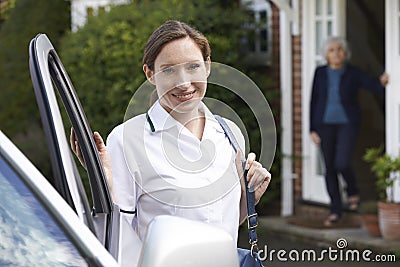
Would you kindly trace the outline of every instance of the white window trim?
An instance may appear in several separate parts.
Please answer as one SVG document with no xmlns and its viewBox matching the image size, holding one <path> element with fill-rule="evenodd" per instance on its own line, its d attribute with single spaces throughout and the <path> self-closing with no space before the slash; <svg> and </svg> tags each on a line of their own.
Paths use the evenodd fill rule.
<svg viewBox="0 0 400 267">
<path fill-rule="evenodd" d="M 130 0 L 71 0 L 71 29 L 73 32 L 78 30 L 81 27 L 87 22 L 87 12 L 88 8 L 93 8 L 95 14 L 97 14 L 99 8 L 104 6 L 108 12 L 110 6 L 115 5 L 127 4 Z"/>
<path fill-rule="evenodd" d="M 266 11 L 267 20 L 267 24 L 265 28 L 267 32 L 267 41 L 268 39 L 267 47 L 267 52 L 260 51 L 261 44 L 259 38 L 260 34 L 257 30 L 262 28 L 254 29 L 256 38 L 255 42 L 256 50 L 255 52 L 247 52 L 246 57 L 253 62 L 256 62 L 257 65 L 270 65 L 272 62 L 272 10 L 269 1 L 265 0 L 241 0 L 242 4 L 246 6 L 249 10 L 255 12 L 256 17 L 254 18 L 257 23 L 259 19 L 256 14 L 261 11 Z"/>
<path fill-rule="evenodd" d="M 390 80 L 386 88 L 386 110 L 385 114 L 386 118 L 386 152 L 393 156 L 400 156 L 400 94 L 398 90 L 400 83 L 400 75 L 397 74 L 400 68 L 400 0 L 386 0 L 385 7 L 385 53 L 386 71 L 388 72 Z M 400 181 L 396 180 L 394 187 L 394 202 L 400 202 Z"/>
</svg>

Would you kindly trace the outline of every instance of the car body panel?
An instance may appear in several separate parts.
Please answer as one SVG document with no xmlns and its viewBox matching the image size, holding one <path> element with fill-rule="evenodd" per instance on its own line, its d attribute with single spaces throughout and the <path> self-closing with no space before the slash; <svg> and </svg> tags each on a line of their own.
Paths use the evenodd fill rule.
<svg viewBox="0 0 400 267">
<path fill-rule="evenodd" d="M 213 266 L 218 267 L 225 266 L 234 267 L 239 265 L 238 261 L 237 250 L 232 237 L 228 232 L 214 226 L 205 223 L 167 215 L 161 215 L 154 218 L 149 225 L 147 230 L 146 237 L 139 262 L 140 267 L 166 267 L 187 266 L 194 267 Z"/>
<path fill-rule="evenodd" d="M 27 190 L 32 194 L 30 202 L 35 200 L 41 203 L 50 216 L 47 218 L 52 218 L 73 244 L 90 266 L 118 266 L 117 262 L 107 251 L 88 228 L 82 222 L 71 208 L 54 188 L 36 168 L 8 138 L 0 131 L 0 155 L 2 159 L 1 171 L 3 172 L 6 165 L 10 167 L 23 182 L 18 187 L 26 186 Z M 38 230 L 33 228 L 29 231 L 22 231 L 21 237 L 31 237 L 30 240 L 36 240 L 32 237 L 38 236 Z M 7 253 L 11 253 L 11 249 L 2 242 L 3 249 L 0 258 L 5 259 Z M 24 250 L 24 254 L 27 260 L 30 265 L 35 265 L 31 256 L 28 250 Z M 17 210 L 17 198 L 7 199 Z M 12 196 L 12 190 L 8 189 L 2 191 L 2 196 L 7 195 Z M 26 219 L 22 222 L 25 226 L 36 222 Z M 48 251 L 41 256 L 52 255 L 49 250 L 57 248 L 47 246 Z M 28 214 L 31 211 L 29 209 L 23 215 L 27 218 L 34 218 Z M 37 249 L 40 244 L 32 244 L 31 249 Z M 3 201 L 0 206 L 4 212 L 5 206 Z M 11 231 L 17 231 L 21 228 L 15 228 Z M 13 218 L 14 223 L 17 223 L 17 218 Z M 74 264 L 83 262 L 78 260 Z M 49 231 L 55 231 L 53 227 Z M 66 256 L 65 252 L 60 255 Z M 61 244 L 56 245 L 61 247 Z"/>
</svg>

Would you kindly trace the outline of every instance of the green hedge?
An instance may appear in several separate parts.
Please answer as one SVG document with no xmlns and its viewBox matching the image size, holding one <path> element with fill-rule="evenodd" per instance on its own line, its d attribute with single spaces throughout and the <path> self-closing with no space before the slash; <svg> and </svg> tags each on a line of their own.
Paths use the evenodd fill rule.
<svg viewBox="0 0 400 267">
<path fill-rule="evenodd" d="M 27 156 L 49 177 L 50 173 L 50 167 L 47 155 L 47 148 L 41 128 L 40 117 L 33 89 L 29 72 L 28 58 L 29 58 L 28 48 L 30 40 L 35 37 L 38 33 L 46 33 L 56 46 L 59 44 L 58 40 L 70 26 L 70 11 L 69 2 L 56 0 L 18 0 L 10 11 L 9 15 L 2 25 L 0 31 L 0 129 L 8 135 Z"/>
</svg>

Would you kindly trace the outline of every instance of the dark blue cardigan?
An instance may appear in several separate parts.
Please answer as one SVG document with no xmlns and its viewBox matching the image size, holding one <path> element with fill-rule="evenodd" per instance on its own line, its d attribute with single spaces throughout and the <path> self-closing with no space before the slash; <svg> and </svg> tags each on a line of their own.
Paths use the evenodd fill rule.
<svg viewBox="0 0 400 267">
<path fill-rule="evenodd" d="M 340 98 L 348 119 L 350 123 L 358 127 L 360 122 L 360 110 L 358 102 L 358 90 L 361 88 L 366 89 L 375 94 L 384 94 L 385 91 L 378 78 L 373 78 L 357 67 L 347 64 L 340 81 L 339 90 Z M 310 132 L 314 131 L 318 132 L 323 123 L 323 119 L 325 111 L 327 99 L 327 89 L 328 85 L 327 78 L 327 65 L 316 67 L 312 88 L 310 108 Z"/>
</svg>

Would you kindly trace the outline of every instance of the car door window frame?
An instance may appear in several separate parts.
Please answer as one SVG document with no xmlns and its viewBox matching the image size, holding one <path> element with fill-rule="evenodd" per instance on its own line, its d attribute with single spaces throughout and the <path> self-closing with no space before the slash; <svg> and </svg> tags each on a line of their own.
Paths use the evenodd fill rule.
<svg viewBox="0 0 400 267">
<path fill-rule="evenodd" d="M 108 229 L 112 215 L 113 206 L 107 182 L 90 127 L 70 79 L 50 41 L 45 34 L 39 34 L 31 41 L 29 50 L 30 58 L 30 69 L 32 81 L 39 108 L 51 158 L 57 189 L 64 198 L 79 213 L 77 214 L 86 218 L 89 227 L 106 247 L 109 242 Z M 80 179 L 74 179 L 77 175 L 76 167 L 73 161 L 63 125 L 55 94 L 54 84 L 69 117 L 76 134 L 86 166 L 93 200 L 92 216 L 89 215 L 88 204 Z M 94 223 L 93 218 L 101 218 L 99 223 Z M 77 191 L 79 196 L 75 195 Z M 72 195 L 71 199 L 68 194 Z"/>
</svg>

